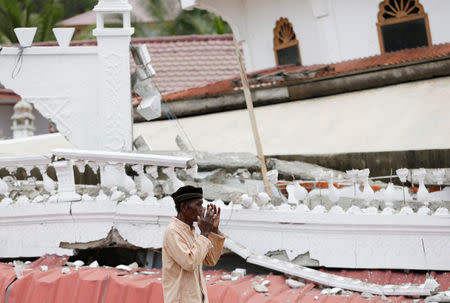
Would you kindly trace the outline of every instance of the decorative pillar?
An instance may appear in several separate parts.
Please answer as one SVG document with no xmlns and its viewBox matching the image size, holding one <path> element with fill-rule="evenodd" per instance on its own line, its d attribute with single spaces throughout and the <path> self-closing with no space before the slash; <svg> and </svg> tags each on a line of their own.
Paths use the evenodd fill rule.
<svg viewBox="0 0 450 303">
<path fill-rule="evenodd" d="M 35 131 L 34 122 L 35 117 L 32 112 L 33 106 L 29 103 L 23 100 L 21 100 L 15 104 L 14 109 L 14 113 L 11 118 L 13 124 L 11 128 L 13 132 L 13 139 L 20 138 L 29 137 L 34 135 L 34 129 Z"/>
<path fill-rule="evenodd" d="M 99 126 L 104 128 L 103 137 L 99 139 L 104 150 L 117 151 L 131 151 L 132 145 L 132 122 L 131 99 L 129 49 L 130 42 L 134 29 L 130 27 L 130 13 L 132 8 L 127 0 L 100 0 L 98 4 L 94 8 L 97 18 L 97 26 L 92 33 L 97 37 L 99 62 L 99 94 L 98 105 L 99 120 L 103 122 Z M 104 22 L 105 16 L 110 14 L 121 15 L 123 23 L 121 28 L 105 28 Z"/>
</svg>

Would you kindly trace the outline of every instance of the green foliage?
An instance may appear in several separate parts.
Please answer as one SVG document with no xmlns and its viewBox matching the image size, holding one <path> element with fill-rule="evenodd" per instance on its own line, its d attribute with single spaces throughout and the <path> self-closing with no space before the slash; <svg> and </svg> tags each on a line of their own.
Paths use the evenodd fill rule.
<svg viewBox="0 0 450 303">
<path fill-rule="evenodd" d="M 207 11 L 198 9 L 194 9 L 189 11 L 183 10 L 174 21 L 173 26 L 175 35 L 204 34 L 218 34 L 231 33 L 231 30 L 228 24 L 219 17 Z"/>
<path fill-rule="evenodd" d="M 61 20 L 64 14 L 64 10 L 62 6 L 59 2 L 59 0 L 46 0 L 42 11 L 40 15 L 39 14 L 38 32 L 36 36 L 36 41 L 48 41 L 53 39 L 52 29 L 59 20 Z"/>
<path fill-rule="evenodd" d="M 92 9 L 98 2 L 98 0 L 61 0 L 61 3 L 64 8 L 64 14 L 63 19 L 66 19 L 71 17 L 85 12 Z"/>
<path fill-rule="evenodd" d="M 88 11 L 94 7 L 98 0 L 0 0 L 0 43 L 16 43 L 18 42 L 14 32 L 14 28 L 21 27 L 38 27 L 34 42 L 43 41 L 54 40 L 52 29 L 60 20 Z M 141 0 L 148 1 L 149 11 L 156 20 L 156 22 L 151 24 L 134 24 L 136 37 L 186 35 L 197 34 L 218 34 L 231 33 L 230 26 L 219 17 L 204 10 L 194 9 L 190 11 L 181 11 L 179 15 L 172 21 L 166 21 L 168 13 L 166 4 L 164 0 Z M 83 39 L 92 38 L 91 33 L 92 27 L 77 30 L 74 39 Z"/>
<path fill-rule="evenodd" d="M 0 0 L 0 42 L 6 43 L 17 42 L 16 37 L 14 33 L 14 28 L 19 27 L 24 27 L 31 26 L 32 12 L 32 0 L 19 1 L 15 0 Z"/>
<path fill-rule="evenodd" d="M 0 43 L 16 43 L 18 42 L 14 32 L 14 28 L 21 27 L 37 27 L 38 30 L 34 41 L 46 41 L 53 38 L 52 29 L 55 25 L 64 16 L 64 10 L 59 0 L 45 0 L 41 1 L 25 0 L 0 0 Z"/>
<path fill-rule="evenodd" d="M 232 32 L 229 25 L 219 17 L 205 10 L 195 9 L 188 11 L 184 10 L 172 21 L 166 21 L 166 17 L 168 13 L 163 0 L 147 0 L 150 13 L 157 21 L 153 24 L 147 25 L 138 24 L 134 25 L 136 29 L 136 36 L 164 36 L 201 34 L 223 34 Z"/>
</svg>

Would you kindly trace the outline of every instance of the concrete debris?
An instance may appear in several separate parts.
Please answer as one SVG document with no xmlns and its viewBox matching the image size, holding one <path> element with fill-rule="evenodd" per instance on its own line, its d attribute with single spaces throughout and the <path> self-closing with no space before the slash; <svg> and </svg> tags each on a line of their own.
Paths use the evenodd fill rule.
<svg viewBox="0 0 450 303">
<path fill-rule="evenodd" d="M 136 151 L 138 152 L 147 153 L 145 152 L 150 152 L 151 150 L 150 146 L 142 135 L 140 135 L 134 140 L 133 145 Z"/>
<path fill-rule="evenodd" d="M 427 276 L 424 284 L 425 288 L 432 289 L 434 289 L 436 294 L 440 289 L 440 285 L 435 279 L 435 278 L 427 273 Z M 432 294 L 434 294 L 433 292 Z"/>
<path fill-rule="evenodd" d="M 122 237 L 119 233 L 117 229 L 112 228 L 108 234 L 106 238 L 83 243 L 73 243 L 61 242 L 60 245 L 61 248 L 76 249 L 87 249 L 104 248 L 113 246 L 116 247 L 122 247 L 134 249 L 137 249 L 138 247 L 131 244 Z"/>
<path fill-rule="evenodd" d="M 450 290 L 448 290 L 444 292 L 440 292 L 434 295 L 426 297 L 424 301 L 425 303 L 438 302 L 450 302 Z"/>
<path fill-rule="evenodd" d="M 253 289 L 257 292 L 261 293 L 265 293 L 268 292 L 268 288 L 264 285 L 260 284 L 256 282 L 254 282 L 253 285 Z"/>
<path fill-rule="evenodd" d="M 139 265 L 135 262 L 132 263 L 127 266 L 132 269 L 135 269 L 139 268 Z"/>
<path fill-rule="evenodd" d="M 48 266 L 44 265 L 41 265 L 40 267 L 41 271 L 45 272 L 48 271 Z"/>
<path fill-rule="evenodd" d="M 246 274 L 246 269 L 241 268 L 237 268 L 231 272 L 231 280 L 237 280 L 243 278 Z"/>
<path fill-rule="evenodd" d="M 321 291 L 321 295 L 337 295 L 341 293 L 342 293 L 343 289 L 341 288 L 336 287 L 334 288 L 325 288 Z"/>
<path fill-rule="evenodd" d="M 221 276 L 221 280 L 227 281 L 228 280 L 232 280 L 232 275 L 230 274 L 224 274 Z"/>
<path fill-rule="evenodd" d="M 350 291 L 343 290 L 341 293 L 341 295 L 346 297 L 350 297 L 353 293 L 354 292 Z"/>
<path fill-rule="evenodd" d="M 237 177 L 242 180 L 245 179 L 249 179 L 253 176 L 252 175 L 247 169 L 241 168 L 239 169 L 238 169 L 234 172 L 233 177 Z"/>
<path fill-rule="evenodd" d="M 71 266 L 80 267 L 84 266 L 85 263 L 81 260 L 77 260 L 73 262 L 72 261 Z"/>
<path fill-rule="evenodd" d="M 61 273 L 64 274 L 70 274 L 71 272 L 69 267 L 64 267 L 61 269 Z"/>
<path fill-rule="evenodd" d="M 154 275 L 159 274 L 159 272 L 145 271 L 140 271 L 139 273 L 146 275 Z"/>
<path fill-rule="evenodd" d="M 219 169 L 221 168 L 210 171 L 202 172 L 198 172 L 197 175 L 196 179 L 199 181 L 203 182 L 207 182 L 219 184 L 222 184 L 225 180 L 227 173 L 225 169 Z M 184 170 L 179 170 L 180 174 Z"/>
<path fill-rule="evenodd" d="M 286 283 L 289 287 L 294 288 L 299 288 L 305 286 L 305 283 L 304 283 L 300 281 L 289 278 L 290 279 L 286 279 Z"/>
<path fill-rule="evenodd" d="M 261 285 L 268 286 L 270 285 L 270 280 L 264 280 L 261 284 Z"/>
<path fill-rule="evenodd" d="M 114 268 L 121 270 L 127 271 L 131 271 L 132 270 L 129 266 L 121 264 L 119 265 L 118 265 Z"/>
<path fill-rule="evenodd" d="M 304 162 L 296 161 L 286 161 L 272 158 L 267 161 L 267 169 L 276 169 L 281 179 L 291 180 L 293 178 L 299 180 L 299 179 L 304 180 L 314 180 L 314 176 L 313 176 L 312 172 L 318 169 L 324 169 L 323 167 L 316 165 Z M 340 174 L 345 174 L 341 171 L 326 169 L 331 171 L 336 178 Z"/>
<path fill-rule="evenodd" d="M 89 265 L 90 268 L 98 268 L 99 266 L 99 264 L 96 260 L 91 263 Z"/>
<path fill-rule="evenodd" d="M 434 293 L 439 290 L 439 285 L 431 276 L 427 278 L 428 282 L 420 285 L 402 285 L 397 287 L 389 285 L 382 285 L 366 282 L 356 279 L 344 278 L 333 274 L 325 273 L 306 267 L 294 264 L 294 263 L 281 260 L 262 255 L 255 254 L 240 244 L 228 238 L 225 243 L 225 247 L 231 250 L 245 259 L 246 262 L 284 273 L 293 276 L 336 288 L 333 292 L 337 292 L 339 288 L 344 289 L 361 292 L 363 297 L 372 298 L 376 295 L 420 296 L 426 296 Z"/>
<path fill-rule="evenodd" d="M 185 184 L 187 185 L 198 186 L 203 188 L 203 195 L 204 199 L 209 200 L 221 200 L 226 202 L 233 201 L 233 196 L 239 194 L 239 197 L 247 192 L 243 189 L 226 185 L 212 183 L 206 182 L 198 182 L 200 183 L 186 181 Z"/>
<path fill-rule="evenodd" d="M 370 300 L 371 299 L 375 297 L 376 297 L 376 296 L 370 293 L 366 292 L 362 292 L 361 295 L 362 297 Z"/>
<path fill-rule="evenodd" d="M 185 152 L 189 152 L 190 149 L 189 148 L 185 141 L 178 135 L 177 134 L 175 140 L 178 147 L 181 151 Z"/>
<path fill-rule="evenodd" d="M 260 163 L 258 158 L 254 154 L 248 153 L 235 153 L 231 152 L 227 153 L 212 153 L 196 151 L 197 152 L 169 151 L 160 151 L 156 152 L 148 152 L 153 154 L 164 155 L 191 157 L 195 158 L 196 163 L 201 171 L 213 170 L 219 168 L 224 168 L 229 172 L 233 172 L 237 169 L 244 168 L 248 169 L 250 171 L 256 170 L 260 170 Z"/>
</svg>

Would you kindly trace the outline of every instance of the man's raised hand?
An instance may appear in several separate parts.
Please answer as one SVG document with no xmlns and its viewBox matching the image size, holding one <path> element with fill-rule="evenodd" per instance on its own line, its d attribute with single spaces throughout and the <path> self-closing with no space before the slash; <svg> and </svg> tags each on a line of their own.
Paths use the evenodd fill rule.
<svg viewBox="0 0 450 303">
<path fill-rule="evenodd" d="M 214 204 L 208 204 L 206 210 L 200 214 L 197 219 L 199 229 L 200 229 L 202 235 L 206 237 L 208 237 L 210 232 L 218 233 L 218 229 L 220 222 L 220 215 L 221 209 L 216 207 Z"/>
<path fill-rule="evenodd" d="M 217 209 L 215 205 L 212 205 L 214 213 L 213 219 L 213 227 L 212 232 L 218 234 L 218 229 L 220 222 L 220 215 L 221 211 L 220 207 L 218 208 Z"/>
<path fill-rule="evenodd" d="M 210 205 L 208 205 L 206 210 L 204 209 L 197 218 L 197 223 L 202 235 L 206 237 L 208 237 L 210 233 L 213 229 L 213 225 L 214 221 L 213 216 Z"/>
</svg>

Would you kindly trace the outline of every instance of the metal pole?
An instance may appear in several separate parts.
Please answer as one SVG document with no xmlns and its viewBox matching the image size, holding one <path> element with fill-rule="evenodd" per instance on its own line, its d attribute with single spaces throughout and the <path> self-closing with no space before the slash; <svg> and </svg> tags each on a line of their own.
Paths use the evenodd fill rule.
<svg viewBox="0 0 450 303">
<path fill-rule="evenodd" d="M 253 105 L 252 98 L 243 61 L 242 54 L 240 48 L 233 35 L 233 40 L 237 56 L 238 56 L 242 86 L 248 111 L 252 128 L 254 139 L 257 151 L 257 155 L 260 161 L 261 171 L 266 192 L 269 196 L 273 194 L 272 193 L 267 177 L 267 170 L 264 156 L 255 118 Z"/>
</svg>

